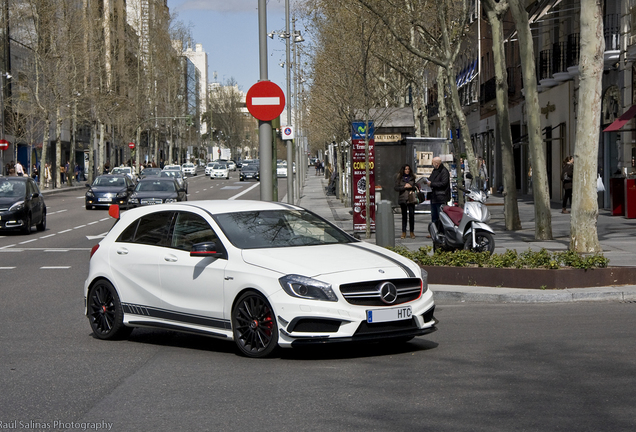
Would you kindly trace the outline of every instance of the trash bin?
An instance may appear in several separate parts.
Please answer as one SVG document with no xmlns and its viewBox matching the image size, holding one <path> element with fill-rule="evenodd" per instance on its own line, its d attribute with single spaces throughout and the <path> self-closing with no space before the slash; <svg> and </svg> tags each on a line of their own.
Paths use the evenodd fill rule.
<svg viewBox="0 0 636 432">
<path fill-rule="evenodd" d="M 610 189 L 611 207 L 612 215 L 616 216 L 619 215 L 625 215 L 625 178 L 610 178 Z"/>
<path fill-rule="evenodd" d="M 636 179 L 625 179 L 625 217 L 631 219 L 636 217 Z"/>
</svg>

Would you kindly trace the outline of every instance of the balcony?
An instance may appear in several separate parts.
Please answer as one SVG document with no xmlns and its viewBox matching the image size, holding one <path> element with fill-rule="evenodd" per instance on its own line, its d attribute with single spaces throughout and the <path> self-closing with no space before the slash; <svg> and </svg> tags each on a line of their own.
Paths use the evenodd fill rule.
<svg viewBox="0 0 636 432">
<path fill-rule="evenodd" d="M 559 83 L 557 80 L 553 78 L 553 66 L 554 62 L 553 57 L 553 50 L 544 50 L 539 53 L 539 60 L 537 63 L 537 77 L 540 85 L 542 89 L 543 89 L 555 86 Z"/>
<path fill-rule="evenodd" d="M 619 14 L 609 14 L 604 16 L 604 37 L 605 41 L 604 64 L 605 70 L 611 69 L 620 59 L 620 18 Z"/>
<path fill-rule="evenodd" d="M 495 78 L 493 77 L 480 86 L 480 100 L 482 104 L 486 103 L 496 98 L 496 85 Z"/>
</svg>

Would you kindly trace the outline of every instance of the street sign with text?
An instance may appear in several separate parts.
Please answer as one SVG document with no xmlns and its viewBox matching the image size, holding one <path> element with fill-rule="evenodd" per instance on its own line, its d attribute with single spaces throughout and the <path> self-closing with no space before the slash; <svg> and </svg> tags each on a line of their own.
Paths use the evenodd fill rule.
<svg viewBox="0 0 636 432">
<path fill-rule="evenodd" d="M 246 104 L 249 112 L 257 119 L 263 121 L 270 121 L 278 117 L 283 111 L 285 104 L 285 96 L 281 88 L 276 84 L 270 81 L 260 81 L 252 86 L 248 91 L 246 98 Z"/>
</svg>

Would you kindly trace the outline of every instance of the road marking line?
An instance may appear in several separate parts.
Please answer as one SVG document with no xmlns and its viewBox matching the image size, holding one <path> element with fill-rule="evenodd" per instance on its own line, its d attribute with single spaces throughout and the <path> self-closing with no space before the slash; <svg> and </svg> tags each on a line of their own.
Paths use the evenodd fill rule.
<svg viewBox="0 0 636 432">
<path fill-rule="evenodd" d="M 260 183 L 259 181 L 252 186 L 245 190 L 229 198 L 229 200 L 235 200 L 241 196 L 247 193 L 261 184 Z"/>
<path fill-rule="evenodd" d="M 19 243 L 19 244 L 23 244 L 30 243 L 39 239 L 32 239 L 30 240 L 24 241 Z"/>
<path fill-rule="evenodd" d="M 80 196 L 76 197 L 76 199 L 83 199 L 86 197 L 84 196 Z"/>
<path fill-rule="evenodd" d="M 103 218 L 98 221 L 105 221 L 111 219 L 109 218 Z"/>
<path fill-rule="evenodd" d="M 14 269 L 17 267 L 0 267 L 0 270 L 9 270 Z"/>
<path fill-rule="evenodd" d="M 94 221 L 89 223 L 86 225 L 91 225 L 99 223 L 99 221 Z"/>
<path fill-rule="evenodd" d="M 51 237 L 57 235 L 55 234 L 51 234 L 46 236 L 40 237 L 40 239 L 43 239 Z"/>
<path fill-rule="evenodd" d="M 67 249 L 45 249 L 44 252 L 69 252 L 69 250 Z"/>
<path fill-rule="evenodd" d="M 61 231 L 56 234 L 60 234 L 72 231 L 72 229 L 66 229 L 68 230 Z"/>
<path fill-rule="evenodd" d="M 42 266 L 44 267 L 40 267 L 40 269 L 68 269 L 72 267 L 70 266 Z"/>
<path fill-rule="evenodd" d="M 0 249 L 4 249 L 12 247 L 16 245 L 17 244 L 10 244 L 12 245 L 3 246 L 5 247 L 0 247 Z"/>
<path fill-rule="evenodd" d="M 87 226 L 85 225 L 79 225 L 81 226 L 77 226 L 72 229 L 77 229 L 82 228 Z"/>
</svg>

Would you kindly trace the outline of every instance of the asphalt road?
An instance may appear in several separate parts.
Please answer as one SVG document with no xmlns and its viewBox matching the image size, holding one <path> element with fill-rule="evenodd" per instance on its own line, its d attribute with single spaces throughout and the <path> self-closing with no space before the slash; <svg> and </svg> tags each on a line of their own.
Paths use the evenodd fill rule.
<svg viewBox="0 0 636 432">
<path fill-rule="evenodd" d="M 89 248 L 99 240 L 86 238 L 105 233 L 112 224 L 105 211 L 86 211 L 77 191 L 48 197 L 49 217 L 47 231 L 29 236 L 7 235 L 0 242 L 0 430 L 91 430 L 92 422 L 115 431 L 233 430 L 320 431 L 425 431 L 429 430 L 454 431 L 630 431 L 636 429 L 636 395 L 633 376 L 636 369 L 636 303 L 457 305 L 438 305 L 435 316 L 440 320 L 439 331 L 403 345 L 342 345 L 279 351 L 274 358 L 255 360 L 238 356 L 231 342 L 158 330 L 136 329 L 128 340 L 113 342 L 94 340 L 83 312 L 82 286 L 87 273 Z M 232 197 L 255 183 L 245 183 L 241 189 L 223 189 L 239 185 L 235 178 L 225 183 L 200 176 L 190 180 L 190 198 Z M 258 187 L 238 198 L 257 198 Z"/>
</svg>

